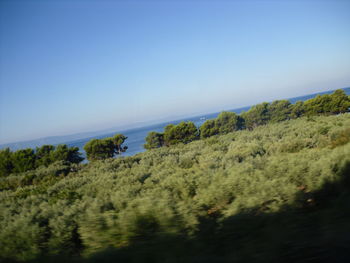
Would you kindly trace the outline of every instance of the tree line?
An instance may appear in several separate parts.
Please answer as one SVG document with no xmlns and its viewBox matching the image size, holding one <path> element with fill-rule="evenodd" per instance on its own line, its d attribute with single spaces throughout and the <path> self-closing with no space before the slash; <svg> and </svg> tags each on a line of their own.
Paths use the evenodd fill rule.
<svg viewBox="0 0 350 263">
<path fill-rule="evenodd" d="M 48 166 L 53 163 L 57 161 L 63 161 L 69 163 L 79 163 L 85 159 L 82 157 L 78 147 L 69 147 L 65 144 L 61 144 L 56 147 L 52 145 L 44 145 L 35 149 L 35 150 L 30 148 L 26 149 L 21 149 L 13 152 L 8 148 L 0 150 L 0 177 L 7 176 L 13 173 L 20 173 L 35 169 L 41 166 Z"/>
<path fill-rule="evenodd" d="M 198 129 L 193 122 L 182 122 L 177 125 L 171 124 L 166 126 L 163 133 L 151 131 L 145 139 L 146 143 L 144 145 L 144 149 L 152 149 L 181 143 L 185 144 L 201 138 L 207 138 L 216 135 L 221 135 L 240 130 L 246 129 L 251 130 L 258 126 L 270 123 L 274 123 L 297 118 L 304 116 L 329 115 L 348 112 L 350 105 L 350 99 L 341 88 L 331 94 L 319 95 L 314 98 L 304 101 L 299 101 L 293 104 L 286 100 L 277 100 L 270 103 L 265 102 L 252 106 L 248 111 L 244 112 L 239 115 L 233 112 L 229 112 L 225 111 L 220 113 L 216 119 L 207 120 Z"/>
<path fill-rule="evenodd" d="M 30 148 L 17 150 L 18 151 L 11 151 L 8 147 L 0 151 L 0 177 L 9 176 L 7 175 L 21 173 L 35 169 L 41 166 L 45 166 L 46 167 L 55 162 L 59 161 L 63 161 L 69 164 L 78 163 L 82 162 L 84 159 L 79 151 L 79 147 L 69 147 L 65 144 L 61 144 L 57 146 L 51 145 L 44 145 L 35 149 L 36 150 Z M 122 145 L 127 138 L 121 134 L 117 134 L 113 137 L 98 139 L 93 139 L 86 143 L 84 147 L 88 160 L 90 161 L 107 159 L 126 151 L 127 147 Z"/>
<path fill-rule="evenodd" d="M 167 125 L 162 133 L 151 131 L 145 139 L 144 148 L 148 150 L 165 146 L 175 145 L 181 143 L 186 144 L 192 141 L 210 137 L 216 135 L 221 135 L 240 130 L 246 129 L 251 130 L 258 126 L 298 118 L 303 116 L 328 115 L 349 112 L 350 100 L 343 90 L 339 89 L 332 94 L 320 95 L 306 101 L 299 101 L 292 105 L 288 100 L 277 100 L 270 103 L 266 102 L 252 106 L 249 110 L 240 114 L 225 111 L 220 113 L 217 118 L 208 120 L 198 127 L 191 121 L 186 122 L 182 122 L 176 125 L 172 124 Z M 84 159 L 79 152 L 79 147 L 70 147 L 63 144 L 56 147 L 52 145 L 44 145 L 35 149 L 23 149 L 12 152 L 9 148 L 0 150 L 0 176 L 7 176 L 12 173 L 20 173 L 35 169 L 41 166 L 47 166 L 57 161 L 64 161 L 68 163 L 81 163 Z M 112 137 L 100 139 L 93 139 L 86 143 L 84 147 L 88 161 L 101 160 L 114 157 L 126 151 L 128 147 L 123 145 L 127 137 L 122 134 L 117 134 Z"/>
</svg>

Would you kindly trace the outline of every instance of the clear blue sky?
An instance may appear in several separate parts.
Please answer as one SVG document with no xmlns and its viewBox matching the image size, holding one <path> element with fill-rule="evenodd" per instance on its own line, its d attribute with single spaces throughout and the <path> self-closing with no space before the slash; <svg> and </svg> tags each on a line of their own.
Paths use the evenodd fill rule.
<svg viewBox="0 0 350 263">
<path fill-rule="evenodd" d="M 219 111 L 271 100 L 350 86 L 350 1 L 325 0 L 293 1 L 138 1 L 20 1 L 13 0 L 0 2 L 0 143 L 103 129 L 137 122 Z"/>
</svg>

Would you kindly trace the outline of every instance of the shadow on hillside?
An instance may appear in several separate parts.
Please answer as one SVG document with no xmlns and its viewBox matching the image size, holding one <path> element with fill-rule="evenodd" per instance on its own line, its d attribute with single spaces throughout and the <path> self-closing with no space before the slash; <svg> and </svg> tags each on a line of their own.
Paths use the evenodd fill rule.
<svg viewBox="0 0 350 263">
<path fill-rule="evenodd" d="M 166 262 L 267 262 L 350 262 L 350 163 L 347 163 L 343 169 L 339 172 L 343 179 L 335 183 L 326 183 L 322 189 L 316 192 L 308 192 L 304 189 L 301 189 L 293 206 L 287 206 L 277 213 L 267 213 L 263 211 L 263 207 L 256 208 L 218 222 L 219 215 L 214 215 L 206 218 L 202 218 L 196 234 L 191 238 L 179 235 L 154 234 L 145 239 L 134 241 L 133 246 L 117 249 L 110 249 L 94 254 L 90 258 L 82 260 L 70 258 L 64 259 L 60 257 L 41 259 L 46 262 L 94 262 L 98 263 L 111 262 L 147 262 L 151 263 Z"/>
</svg>

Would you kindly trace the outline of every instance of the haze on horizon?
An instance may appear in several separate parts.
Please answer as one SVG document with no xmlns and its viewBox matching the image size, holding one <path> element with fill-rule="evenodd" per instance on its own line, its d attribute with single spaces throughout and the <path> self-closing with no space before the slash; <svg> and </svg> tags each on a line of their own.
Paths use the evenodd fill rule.
<svg viewBox="0 0 350 263">
<path fill-rule="evenodd" d="M 104 1 L 0 1 L 0 143 L 5 143 L 36 138 L 98 130 L 175 116 L 201 114 L 250 105 L 260 102 L 292 97 L 350 86 L 350 2 L 341 0 L 315 1 Z"/>
</svg>

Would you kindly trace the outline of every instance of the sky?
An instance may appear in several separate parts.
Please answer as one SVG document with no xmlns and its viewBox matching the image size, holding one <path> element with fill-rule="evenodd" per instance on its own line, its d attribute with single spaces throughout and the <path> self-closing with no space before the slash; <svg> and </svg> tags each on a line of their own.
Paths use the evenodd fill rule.
<svg viewBox="0 0 350 263">
<path fill-rule="evenodd" d="M 266 1 L 262 0 L 230 1 L 146 1 L 49 1 L 2 1 L 0 3 L 0 143 L 4 143 L 126 126 L 137 123 L 215 112 L 255 104 L 260 102 L 292 97 L 350 86 L 350 0 L 304 0 Z"/>
</svg>

